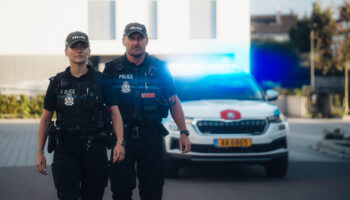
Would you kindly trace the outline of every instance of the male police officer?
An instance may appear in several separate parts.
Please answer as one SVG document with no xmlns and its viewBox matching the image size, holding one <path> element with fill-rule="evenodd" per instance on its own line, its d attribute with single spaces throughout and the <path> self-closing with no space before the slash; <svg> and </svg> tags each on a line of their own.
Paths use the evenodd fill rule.
<svg viewBox="0 0 350 200">
<path fill-rule="evenodd" d="M 173 80 L 164 62 L 152 56 L 148 55 L 145 51 L 148 41 L 146 29 L 144 25 L 137 23 L 130 23 L 125 28 L 122 42 L 126 49 L 126 54 L 106 64 L 104 73 L 113 74 L 117 83 L 115 86 L 119 92 L 119 104 L 124 123 L 126 143 L 126 155 L 124 161 L 113 165 L 111 179 L 111 187 L 113 194 L 113 199 L 117 199 L 122 200 L 131 199 L 132 191 L 136 186 L 136 176 L 138 177 L 139 189 L 141 199 L 146 200 L 160 200 L 162 197 L 162 188 L 164 181 L 164 177 L 163 136 L 168 133 L 161 123 L 162 119 L 168 115 L 169 107 L 173 118 L 181 132 L 179 149 L 185 153 L 189 151 L 191 146 L 185 124 L 183 111 L 180 103 L 177 97 Z"/>
<path fill-rule="evenodd" d="M 57 189 L 57 195 L 59 199 L 85 199 L 98 200 L 103 198 L 104 189 L 108 182 L 107 158 L 106 145 L 106 135 L 112 131 L 107 129 L 111 122 L 104 120 L 110 116 L 113 122 L 113 126 L 118 142 L 114 148 L 115 161 L 119 161 L 123 160 L 125 151 L 121 141 L 123 140 L 123 128 L 122 121 L 115 95 L 106 96 L 111 91 L 105 91 L 109 88 L 103 74 L 92 69 L 87 63 L 87 58 L 90 54 L 88 35 L 79 31 L 70 33 L 67 37 L 65 53 L 70 62 L 70 66 L 63 72 L 59 73 L 54 77 L 50 79 L 50 83 L 45 97 L 43 114 L 40 121 L 38 133 L 38 148 L 36 166 L 38 171 L 43 174 L 46 174 L 46 160 L 43 154 L 43 149 L 45 145 L 46 133 L 48 128 L 54 111 L 56 111 L 57 116 L 56 127 L 56 145 L 52 167 L 52 171 L 55 185 Z M 111 113 L 107 112 L 108 108 Z"/>
</svg>

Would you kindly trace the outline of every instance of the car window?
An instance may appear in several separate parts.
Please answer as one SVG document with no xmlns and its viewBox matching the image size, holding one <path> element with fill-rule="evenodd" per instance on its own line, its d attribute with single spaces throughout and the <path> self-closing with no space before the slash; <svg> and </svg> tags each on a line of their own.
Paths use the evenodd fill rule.
<svg viewBox="0 0 350 200">
<path fill-rule="evenodd" d="M 250 100 L 263 100 L 263 94 L 260 88 L 252 77 L 246 75 L 242 76 L 234 75 L 210 75 L 210 76 L 191 78 L 175 77 L 175 82 L 179 98 L 183 101 L 195 100 L 208 99 L 227 99 Z"/>
</svg>

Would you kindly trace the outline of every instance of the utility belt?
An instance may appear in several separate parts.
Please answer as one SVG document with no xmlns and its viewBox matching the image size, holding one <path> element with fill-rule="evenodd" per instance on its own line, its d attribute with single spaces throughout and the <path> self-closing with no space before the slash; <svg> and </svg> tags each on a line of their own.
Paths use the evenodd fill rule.
<svg viewBox="0 0 350 200">
<path fill-rule="evenodd" d="M 165 136 L 168 135 L 168 131 L 166 129 L 161 123 L 150 125 L 144 125 L 129 123 L 124 123 L 124 137 L 127 139 L 139 139 L 144 138 L 157 136 L 161 135 Z"/>
<path fill-rule="evenodd" d="M 88 151 L 93 143 L 94 143 L 102 145 L 106 145 L 106 143 L 110 136 L 111 135 L 103 132 L 102 132 L 95 128 L 86 129 L 68 128 L 63 128 L 59 127 L 53 122 L 51 122 L 51 123 L 48 130 L 48 152 L 51 153 L 55 150 L 57 146 L 72 146 L 71 144 L 75 142 L 73 141 L 78 141 L 79 144 L 83 144 L 86 145 L 86 150 Z M 108 144 L 107 147 L 109 146 Z"/>
<path fill-rule="evenodd" d="M 87 129 L 80 129 L 78 130 L 74 128 L 61 128 L 60 134 L 61 133 L 63 138 L 67 138 L 85 140 L 92 140 L 105 139 L 107 135 L 107 134 L 103 132 L 99 132 L 99 130 L 95 128 Z"/>
</svg>

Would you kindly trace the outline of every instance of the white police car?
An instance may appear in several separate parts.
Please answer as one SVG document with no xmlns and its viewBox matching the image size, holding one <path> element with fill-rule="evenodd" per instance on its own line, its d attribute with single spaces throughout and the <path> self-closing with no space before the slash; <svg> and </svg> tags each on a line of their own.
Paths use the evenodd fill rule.
<svg viewBox="0 0 350 200">
<path fill-rule="evenodd" d="M 190 139 L 192 143 L 192 147 L 190 152 L 186 154 L 181 154 L 178 147 L 179 131 L 170 116 L 164 125 L 168 130 L 169 134 L 165 139 L 166 167 L 166 173 L 167 177 L 175 177 L 179 168 L 183 162 L 231 162 L 260 164 L 264 165 L 267 175 L 274 177 L 281 177 L 286 174 L 288 166 L 288 155 L 287 140 L 288 124 L 279 111 L 277 107 L 269 102 L 278 98 L 278 93 L 273 90 L 263 91 L 252 76 L 248 74 L 225 74 L 223 75 L 208 75 L 195 78 L 175 77 L 175 81 L 178 93 L 181 100 L 185 115 L 187 127 L 190 133 Z"/>
</svg>

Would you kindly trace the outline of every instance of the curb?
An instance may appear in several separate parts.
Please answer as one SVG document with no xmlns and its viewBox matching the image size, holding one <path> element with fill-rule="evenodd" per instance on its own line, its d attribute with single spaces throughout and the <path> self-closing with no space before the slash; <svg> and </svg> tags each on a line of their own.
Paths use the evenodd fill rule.
<svg viewBox="0 0 350 200">
<path fill-rule="evenodd" d="M 350 159 L 350 141 L 346 140 L 321 140 L 314 145 L 313 144 L 313 148 L 321 152 L 338 156 L 344 158 Z M 344 145 L 349 145 L 347 146 L 342 146 Z"/>
<path fill-rule="evenodd" d="M 0 124 L 5 123 L 39 123 L 40 121 L 40 119 L 0 119 Z"/>
</svg>

